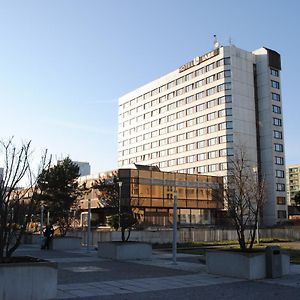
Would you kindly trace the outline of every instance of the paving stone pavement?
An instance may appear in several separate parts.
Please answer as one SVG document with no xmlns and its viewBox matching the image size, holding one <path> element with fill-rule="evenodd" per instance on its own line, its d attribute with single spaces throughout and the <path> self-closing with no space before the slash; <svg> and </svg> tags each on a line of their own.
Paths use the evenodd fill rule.
<svg viewBox="0 0 300 300">
<path fill-rule="evenodd" d="M 48 259 L 58 263 L 58 289 L 56 299 L 87 299 L 91 300 L 98 299 L 165 299 L 256 299 L 272 298 L 272 300 L 283 299 L 300 299 L 300 265 L 291 265 L 291 274 L 278 279 L 267 279 L 255 281 L 250 281 L 208 274 L 204 265 L 200 263 L 199 256 L 188 254 L 178 254 L 176 264 L 173 263 L 171 254 L 154 250 L 152 260 L 128 261 L 124 262 L 98 258 L 95 249 L 88 252 L 84 249 L 73 251 L 41 251 L 37 245 L 24 245 L 17 250 L 16 255 L 30 255 Z"/>
</svg>

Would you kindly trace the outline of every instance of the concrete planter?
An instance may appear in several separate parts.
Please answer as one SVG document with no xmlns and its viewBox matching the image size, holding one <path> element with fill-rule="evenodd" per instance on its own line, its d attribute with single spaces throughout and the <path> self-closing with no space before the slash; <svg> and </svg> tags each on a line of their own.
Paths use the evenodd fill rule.
<svg viewBox="0 0 300 300">
<path fill-rule="evenodd" d="M 108 258 L 116 260 L 133 260 L 138 259 L 143 260 L 148 260 L 152 258 L 152 245 L 148 243 L 136 242 L 98 242 L 98 257 L 104 258 Z"/>
<path fill-rule="evenodd" d="M 284 275 L 289 274 L 289 270 L 290 264 L 289 257 L 286 253 L 279 254 L 273 259 L 267 261 L 266 257 L 266 253 L 264 251 L 260 252 L 246 253 L 235 251 L 226 250 L 222 251 L 216 250 L 209 250 L 206 254 L 206 264 L 208 273 L 216 274 L 226 276 L 241 278 L 252 280 L 257 279 L 262 279 L 267 277 L 279 277 Z M 271 276 L 268 274 L 276 274 L 276 276 Z"/>
<path fill-rule="evenodd" d="M 27 300 L 38 300 L 55 298 L 57 291 L 57 267 L 56 263 L 45 261 L 40 261 L 36 262 L 8 263 L 0 263 L 0 296 L 1 300 L 14 300 L 18 299 Z"/>
<path fill-rule="evenodd" d="M 79 237 L 68 236 L 58 237 L 55 236 L 52 240 L 51 244 L 51 249 L 56 250 L 67 250 L 80 249 L 81 247 L 81 238 Z"/>
</svg>

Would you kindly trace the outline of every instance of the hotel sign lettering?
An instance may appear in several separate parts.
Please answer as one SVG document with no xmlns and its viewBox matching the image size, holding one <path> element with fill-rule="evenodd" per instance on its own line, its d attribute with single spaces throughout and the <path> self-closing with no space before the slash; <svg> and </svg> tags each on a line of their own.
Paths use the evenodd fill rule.
<svg viewBox="0 0 300 300">
<path fill-rule="evenodd" d="M 183 65 L 179 68 L 179 73 L 180 73 L 192 67 L 196 66 L 205 61 L 219 54 L 219 48 L 216 49 L 201 56 L 198 56 L 196 57 L 191 61 Z"/>
</svg>

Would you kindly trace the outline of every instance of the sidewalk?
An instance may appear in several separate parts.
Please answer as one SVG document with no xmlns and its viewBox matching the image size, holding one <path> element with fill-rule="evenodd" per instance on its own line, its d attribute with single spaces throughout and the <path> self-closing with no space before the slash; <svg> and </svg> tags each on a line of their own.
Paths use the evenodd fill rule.
<svg viewBox="0 0 300 300">
<path fill-rule="evenodd" d="M 173 264 L 171 253 L 153 251 L 153 259 L 148 261 L 115 261 L 97 258 L 97 253 L 94 249 L 88 253 L 85 248 L 77 251 L 41 251 L 38 245 L 23 245 L 17 250 L 16 255 L 30 255 L 51 260 L 58 263 L 58 288 L 57 299 L 127 299 L 229 299 L 263 299 L 272 297 L 272 300 L 281 299 L 299 299 L 300 289 L 300 265 L 292 265 L 291 274 L 279 279 L 268 279 L 256 281 L 250 281 L 207 274 L 205 265 L 201 264 L 197 255 L 185 254 L 177 254 L 177 264 Z"/>
</svg>

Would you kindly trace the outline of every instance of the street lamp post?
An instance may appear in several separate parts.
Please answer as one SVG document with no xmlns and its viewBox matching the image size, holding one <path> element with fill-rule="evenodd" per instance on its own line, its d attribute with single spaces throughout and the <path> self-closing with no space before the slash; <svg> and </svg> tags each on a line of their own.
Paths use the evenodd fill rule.
<svg viewBox="0 0 300 300">
<path fill-rule="evenodd" d="M 88 199 L 88 222 L 87 226 L 88 224 L 87 233 L 87 252 L 89 252 L 90 239 L 91 223 L 91 199 Z"/>
<path fill-rule="evenodd" d="M 44 215 L 44 205 L 42 202 L 41 206 L 40 217 L 40 235 L 43 236 L 43 229 L 44 217 L 43 219 Z"/>
<path fill-rule="evenodd" d="M 172 258 L 173 264 L 177 264 L 176 260 L 177 244 L 177 194 L 176 189 L 173 194 L 173 235 L 172 252 Z"/>
<path fill-rule="evenodd" d="M 122 182 L 120 181 L 118 182 L 119 188 L 119 200 L 118 198 L 119 202 L 118 209 L 118 214 L 119 228 L 121 228 L 121 194 Z"/>
</svg>

